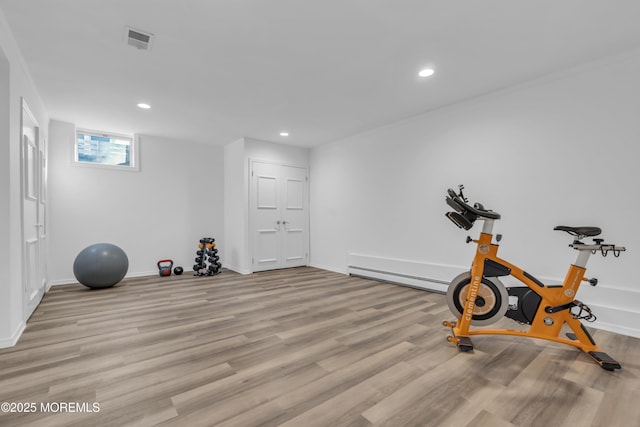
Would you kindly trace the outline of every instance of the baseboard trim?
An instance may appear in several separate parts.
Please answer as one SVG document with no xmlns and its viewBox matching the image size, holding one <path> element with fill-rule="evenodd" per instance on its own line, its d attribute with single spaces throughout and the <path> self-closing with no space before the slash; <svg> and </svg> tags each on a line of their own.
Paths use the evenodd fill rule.
<svg viewBox="0 0 640 427">
<path fill-rule="evenodd" d="M 58 279 L 49 281 L 49 286 L 58 286 L 63 285 L 80 284 L 75 278 L 67 278 L 63 279 Z M 152 271 L 147 271 L 128 273 L 123 280 L 129 278 L 135 278 L 156 275 L 158 275 L 158 270 L 150 270 Z M 189 272 L 185 270 L 185 274 Z"/>
<path fill-rule="evenodd" d="M 352 276 L 367 278 L 372 278 L 390 283 L 439 293 L 446 293 L 448 284 L 437 280 L 410 275 L 383 271 L 369 268 L 365 268 L 353 266 L 349 266 L 349 274 Z"/>
<path fill-rule="evenodd" d="M 18 326 L 11 336 L 5 339 L 0 338 L 0 349 L 5 348 L 9 348 L 15 346 L 26 328 L 26 324 L 23 320 Z"/>
<path fill-rule="evenodd" d="M 640 324 L 640 313 L 608 306 L 589 303 L 589 307 L 597 318 L 597 320 L 591 323 L 587 322 L 582 322 L 586 326 L 590 326 L 594 328 L 629 336 L 640 338 L 640 328 L 636 327 Z"/>
<path fill-rule="evenodd" d="M 347 270 L 343 269 L 338 269 L 333 267 L 311 263 L 310 262 L 309 266 L 315 268 L 332 272 L 340 274 L 347 275 L 349 274 Z"/>
<path fill-rule="evenodd" d="M 253 271 L 235 266 L 226 265 L 225 264 L 224 269 L 230 270 L 239 274 L 245 275 L 252 274 L 253 274 Z"/>
</svg>

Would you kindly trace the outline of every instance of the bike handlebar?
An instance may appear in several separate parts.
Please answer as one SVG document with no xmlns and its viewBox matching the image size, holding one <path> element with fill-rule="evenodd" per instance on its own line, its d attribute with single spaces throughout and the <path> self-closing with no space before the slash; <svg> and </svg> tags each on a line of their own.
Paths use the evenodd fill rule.
<svg viewBox="0 0 640 427">
<path fill-rule="evenodd" d="M 453 189 L 449 188 L 448 191 L 448 196 L 446 199 L 447 204 L 459 212 L 464 215 L 467 212 L 479 217 L 496 220 L 501 218 L 501 214 L 490 210 L 486 210 L 481 203 L 475 203 L 473 207 L 467 204 L 461 190 L 459 195 Z"/>
<path fill-rule="evenodd" d="M 487 220 L 496 220 L 501 218 L 500 213 L 485 209 L 481 203 L 474 203 L 473 207 L 468 204 L 468 199 L 464 196 L 463 191 L 464 187 L 460 184 L 458 193 L 450 187 L 447 191 L 446 203 L 455 210 L 445 214 L 455 225 L 466 230 L 471 229 L 475 221 L 479 218 Z M 589 251 L 595 254 L 599 251 L 604 257 L 611 251 L 616 258 L 626 249 L 625 247 L 603 243 L 603 239 L 594 239 L 595 244 L 585 244 L 581 242 L 581 238 L 598 236 L 601 232 L 601 229 L 597 227 L 584 227 L 556 226 L 554 230 L 564 231 L 576 237 L 573 243 L 569 246 L 583 253 Z M 578 259 L 575 265 L 584 267 L 587 258 L 581 254 Z M 483 227 L 483 233 L 491 234 L 491 231 L 486 231 Z M 490 230 L 493 223 L 485 223 L 485 226 L 489 225 Z M 468 237 L 467 243 L 472 240 Z"/>
</svg>

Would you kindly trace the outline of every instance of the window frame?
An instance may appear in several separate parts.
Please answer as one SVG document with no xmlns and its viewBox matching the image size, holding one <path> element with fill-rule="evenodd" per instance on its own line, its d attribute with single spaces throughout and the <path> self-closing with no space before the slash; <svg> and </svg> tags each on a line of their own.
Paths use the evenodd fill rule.
<svg viewBox="0 0 640 427">
<path fill-rule="evenodd" d="M 110 170 L 131 171 L 136 172 L 140 170 L 139 151 L 139 139 L 137 135 L 119 133 L 88 129 L 86 128 L 75 128 L 74 139 L 72 153 L 72 164 L 76 166 Z M 78 134 L 88 135 L 101 137 L 125 139 L 130 140 L 129 161 L 130 165 L 114 165 L 97 163 L 82 161 L 78 159 Z"/>
</svg>

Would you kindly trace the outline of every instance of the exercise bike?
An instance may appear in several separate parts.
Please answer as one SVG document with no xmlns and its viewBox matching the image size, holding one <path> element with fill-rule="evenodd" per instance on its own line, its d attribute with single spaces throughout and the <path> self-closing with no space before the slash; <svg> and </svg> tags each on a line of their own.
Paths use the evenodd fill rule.
<svg viewBox="0 0 640 427">
<path fill-rule="evenodd" d="M 594 238 L 602 233 L 599 227 L 580 227 L 558 226 L 553 229 L 565 232 L 573 236 L 573 241 L 569 246 L 578 252 L 576 261 L 569 268 L 562 285 L 546 285 L 527 272 L 497 256 L 501 234 L 496 235 L 496 244 L 493 240 L 493 224 L 501 217 L 499 213 L 486 209 L 480 202 L 470 206 L 461 185 L 457 192 L 452 189 L 448 190 L 446 202 L 453 210 L 445 214 L 459 228 L 470 230 L 477 220 L 483 220 L 483 228 L 477 241 L 467 236 L 466 243 L 474 242 L 478 245 L 470 271 L 460 274 L 450 282 L 447 293 L 447 302 L 452 313 L 458 317 L 458 321 L 444 321 L 442 325 L 451 328 L 452 333 L 446 340 L 455 343 L 462 352 L 474 350 L 471 335 L 508 335 L 544 339 L 576 347 L 587 354 L 604 369 L 610 371 L 621 368 L 620 364 L 599 348 L 580 320 L 595 321 L 595 316 L 587 305 L 575 299 L 579 287 L 583 281 L 597 286 L 597 278 L 588 279 L 584 277 L 589 256 L 596 253 L 606 256 L 610 252 L 617 258 L 625 248 L 611 244 L 605 244 L 603 239 Z M 495 322 L 505 316 L 521 324 L 531 326 L 526 330 L 498 329 L 471 329 L 472 325 L 484 326 Z M 498 278 L 510 275 L 527 286 L 505 287 Z M 560 335 L 565 324 L 573 331 L 566 333 L 566 338 Z M 585 243 L 581 241 L 590 236 L 594 243 Z"/>
</svg>

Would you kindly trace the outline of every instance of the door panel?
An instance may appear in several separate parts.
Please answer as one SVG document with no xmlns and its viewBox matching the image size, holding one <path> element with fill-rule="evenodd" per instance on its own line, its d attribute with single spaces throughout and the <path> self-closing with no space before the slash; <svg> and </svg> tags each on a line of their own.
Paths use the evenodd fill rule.
<svg viewBox="0 0 640 427">
<path fill-rule="evenodd" d="M 298 179 L 288 178 L 286 180 L 286 191 L 285 208 L 289 210 L 293 209 L 302 210 L 304 209 L 303 202 L 303 197 L 304 191 L 303 187 L 304 181 Z"/>
<path fill-rule="evenodd" d="M 277 209 L 278 205 L 277 183 L 277 177 L 261 174 L 256 176 L 257 182 L 257 209 Z"/>
<path fill-rule="evenodd" d="M 26 276 L 24 279 L 26 283 L 26 289 L 25 291 L 28 303 L 33 301 L 38 295 L 40 289 L 38 276 L 39 268 L 39 251 L 37 238 L 32 238 L 25 241 L 25 270 Z"/>
<path fill-rule="evenodd" d="M 260 269 L 264 269 L 277 268 L 279 260 L 278 247 L 278 232 L 274 229 L 262 229 L 258 231 L 256 244 L 257 246 L 255 254 L 254 261 Z"/>
<path fill-rule="evenodd" d="M 304 255 L 304 247 L 303 243 L 304 239 L 304 230 L 300 229 L 287 229 L 285 235 L 285 255 L 284 260 L 288 268 L 289 267 L 302 265 L 306 265 L 301 263 L 305 262 Z"/>
<path fill-rule="evenodd" d="M 23 136 L 24 162 L 24 177 L 25 199 L 32 202 L 37 200 L 38 194 L 38 176 L 37 172 L 38 168 L 38 156 L 37 158 L 38 148 L 36 145 L 36 137 L 35 132 L 31 129 L 27 129 Z"/>
</svg>

